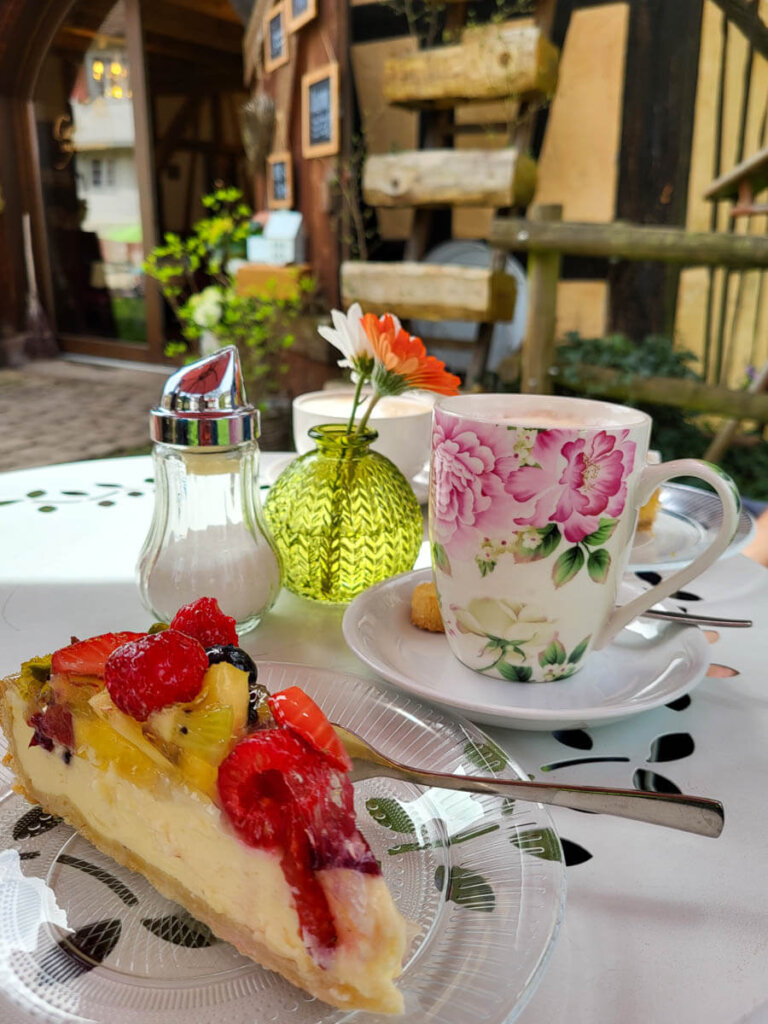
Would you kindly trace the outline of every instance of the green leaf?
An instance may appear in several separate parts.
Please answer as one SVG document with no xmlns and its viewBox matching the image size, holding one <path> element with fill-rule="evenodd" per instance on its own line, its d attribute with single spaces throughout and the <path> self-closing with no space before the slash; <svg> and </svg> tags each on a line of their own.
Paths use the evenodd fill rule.
<svg viewBox="0 0 768 1024">
<path fill-rule="evenodd" d="M 448 557 L 444 547 L 438 543 L 432 543 L 432 556 L 435 567 L 445 574 L 451 576 L 452 572 Z"/>
<path fill-rule="evenodd" d="M 591 639 L 591 634 L 584 638 L 573 650 L 568 657 L 568 663 L 575 664 L 582 658 L 586 650 Z"/>
<path fill-rule="evenodd" d="M 553 552 L 559 544 L 561 539 L 561 534 L 559 528 L 556 524 L 552 523 L 539 531 L 542 538 L 541 543 L 538 549 L 541 553 L 539 557 L 544 558 Z"/>
<path fill-rule="evenodd" d="M 592 580 L 598 583 L 604 583 L 607 577 L 611 564 L 611 557 L 605 548 L 600 548 L 590 553 L 587 563 L 587 570 L 589 575 Z"/>
<path fill-rule="evenodd" d="M 515 665 L 502 661 L 496 667 L 504 679 L 511 681 L 526 682 L 530 681 L 532 674 L 532 670 L 530 666 L 522 665 Z"/>
<path fill-rule="evenodd" d="M 379 824 L 395 832 L 402 833 L 415 833 L 416 829 L 412 820 L 405 810 L 400 802 L 392 798 L 384 797 L 380 798 L 369 798 L 366 802 L 366 808 L 371 817 Z"/>
<path fill-rule="evenodd" d="M 549 861 L 562 861 L 563 857 L 561 847 L 555 831 L 549 829 L 539 829 L 535 830 L 525 830 L 511 836 L 511 842 L 522 851 L 538 858 Z"/>
<path fill-rule="evenodd" d="M 492 572 L 495 568 L 497 563 L 495 561 L 483 559 L 478 556 L 475 561 L 481 576 L 484 577 Z"/>
<path fill-rule="evenodd" d="M 35 499 L 43 496 L 47 493 L 43 490 L 34 490 L 27 493 L 26 497 Z"/>
<path fill-rule="evenodd" d="M 577 574 L 584 564 L 585 558 L 584 554 L 580 547 L 574 546 L 562 553 L 557 560 L 552 570 L 552 577 L 556 587 L 560 587 L 569 581 Z"/>
<path fill-rule="evenodd" d="M 559 527 L 555 524 L 550 524 L 546 527 L 534 531 L 540 535 L 540 543 L 533 548 L 523 546 L 523 538 L 527 532 L 519 534 L 513 549 L 516 562 L 526 563 L 541 560 L 549 556 L 559 545 L 561 538 Z"/>
<path fill-rule="evenodd" d="M 464 747 L 464 754 L 473 765 L 486 774 L 490 771 L 500 771 L 509 764 L 508 756 L 500 747 L 490 741 L 479 743 L 468 741 Z"/>
<path fill-rule="evenodd" d="M 583 538 L 583 542 L 588 545 L 594 547 L 603 545 L 613 534 L 618 524 L 619 519 L 601 518 L 599 528 L 591 534 Z"/>
<path fill-rule="evenodd" d="M 492 887 L 482 875 L 461 867 L 453 867 L 450 871 L 447 888 L 446 898 L 467 909 L 484 912 L 492 912 L 495 907 L 495 897 Z M 435 870 L 435 883 L 439 891 L 443 889 L 445 877 L 445 868 L 441 865 Z"/>
<path fill-rule="evenodd" d="M 539 662 L 542 667 L 556 664 L 560 665 L 565 663 L 567 654 L 564 646 L 558 639 L 554 639 L 539 655 Z"/>
</svg>

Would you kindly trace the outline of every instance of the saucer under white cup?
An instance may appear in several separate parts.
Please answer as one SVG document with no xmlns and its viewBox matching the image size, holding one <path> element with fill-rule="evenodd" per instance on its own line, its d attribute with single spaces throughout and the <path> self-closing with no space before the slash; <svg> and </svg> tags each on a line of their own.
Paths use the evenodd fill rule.
<svg viewBox="0 0 768 1024">
<path fill-rule="evenodd" d="M 371 447 L 391 460 L 412 484 L 428 469 L 433 405 L 436 396 L 430 393 L 410 392 L 397 396 L 384 396 L 373 409 L 368 425 L 380 435 Z M 354 392 L 352 388 L 338 388 L 305 393 L 296 397 L 292 405 L 293 439 L 298 454 L 312 450 L 314 443 L 308 433 L 309 429 L 326 423 L 347 423 L 350 417 Z M 358 420 L 366 408 L 363 403 L 357 415 Z M 363 396 L 370 396 L 370 390 L 364 389 Z"/>
</svg>

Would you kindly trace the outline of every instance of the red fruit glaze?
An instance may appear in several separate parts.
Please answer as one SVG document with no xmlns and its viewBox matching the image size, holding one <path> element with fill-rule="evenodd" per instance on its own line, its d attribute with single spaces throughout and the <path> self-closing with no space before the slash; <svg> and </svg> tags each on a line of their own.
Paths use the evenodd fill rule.
<svg viewBox="0 0 768 1024">
<path fill-rule="evenodd" d="M 327 757 L 335 767 L 343 771 L 351 771 L 352 763 L 346 750 L 327 718 L 320 708 L 303 690 L 296 686 L 292 686 L 269 697 L 268 701 L 270 709 L 276 721 L 299 735 L 317 751 Z"/>
<path fill-rule="evenodd" d="M 314 873 L 321 868 L 343 866 L 369 873 L 379 873 L 379 866 L 355 824 L 352 786 L 346 773 L 335 769 L 325 756 L 316 752 L 299 736 L 285 728 L 260 730 L 242 740 L 219 767 L 218 787 L 222 805 L 239 836 L 250 845 L 274 849 L 279 853 L 284 873 L 293 893 L 304 942 L 309 950 L 320 953 L 333 947 L 338 940 L 324 891 Z"/>
<path fill-rule="evenodd" d="M 170 624 L 170 628 L 195 638 L 205 647 L 230 644 L 238 646 L 239 640 L 236 630 L 236 620 L 222 612 L 215 598 L 203 597 L 179 609 Z"/>
<path fill-rule="evenodd" d="M 143 636 L 116 649 L 107 660 L 105 668 L 106 687 L 115 705 L 121 710 L 139 721 L 145 721 L 152 712 L 174 703 L 192 701 L 201 691 L 204 676 L 208 668 L 208 658 L 202 645 L 195 639 L 173 629 Z"/>
<path fill-rule="evenodd" d="M 130 641 L 141 638 L 145 633 L 127 632 L 108 633 L 74 643 L 55 652 L 52 656 L 52 672 L 96 676 L 103 679 L 105 664 L 108 657 L 115 649 Z"/>
</svg>

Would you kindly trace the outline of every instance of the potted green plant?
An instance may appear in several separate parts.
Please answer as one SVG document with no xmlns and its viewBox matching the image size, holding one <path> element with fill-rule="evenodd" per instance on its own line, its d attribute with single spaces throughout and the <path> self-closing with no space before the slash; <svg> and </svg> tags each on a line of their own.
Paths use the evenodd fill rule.
<svg viewBox="0 0 768 1024">
<path fill-rule="evenodd" d="M 283 353 L 293 344 L 295 325 L 314 286 L 310 279 L 302 279 L 295 293 L 288 297 L 277 296 L 275 286 L 256 294 L 240 295 L 235 287 L 233 260 L 244 255 L 246 239 L 253 229 L 253 213 L 238 188 L 218 188 L 201 199 L 207 215 L 195 224 L 189 237 L 167 232 L 162 243 L 149 253 L 142 267 L 146 274 L 158 281 L 162 293 L 174 312 L 184 341 L 170 341 L 165 348 L 166 355 L 196 357 L 227 345 L 235 345 L 239 351 L 248 397 L 267 415 L 282 391 L 287 368 Z"/>
</svg>

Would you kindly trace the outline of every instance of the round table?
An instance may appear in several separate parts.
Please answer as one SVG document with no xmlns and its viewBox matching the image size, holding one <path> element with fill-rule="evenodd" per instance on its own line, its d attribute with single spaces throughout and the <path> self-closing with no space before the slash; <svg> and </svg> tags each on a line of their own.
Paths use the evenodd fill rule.
<svg viewBox="0 0 768 1024">
<path fill-rule="evenodd" d="M 710 672 L 686 699 L 578 735 L 488 727 L 486 731 L 536 780 L 631 787 L 637 772 L 654 773 L 660 784 L 722 800 L 726 814 L 724 832 L 716 841 L 635 822 L 559 809 L 551 811 L 566 853 L 568 891 L 564 921 L 542 981 L 518 1019 L 525 1024 L 640 1024 L 737 1024 L 768 999 L 768 970 L 765 951 L 768 932 L 768 818 L 765 795 L 768 772 L 768 700 L 765 687 L 768 617 L 768 571 L 739 554 L 722 560 L 687 588 L 697 595 L 696 612 L 754 619 L 751 630 L 722 630 L 712 635 Z M 147 613 L 140 603 L 134 577 L 136 559 L 151 519 L 153 497 L 151 458 L 132 457 L 35 468 L 0 475 L 0 675 L 15 670 L 23 659 L 68 643 L 71 633 L 86 636 L 113 629 L 146 629 Z M 283 591 L 273 609 L 243 644 L 257 659 L 295 662 L 378 678 L 345 644 L 341 630 L 343 609 L 312 604 Z M 261 457 L 265 471 L 280 455 L 268 452 Z M 428 565 L 426 544 L 418 565 Z"/>
</svg>

